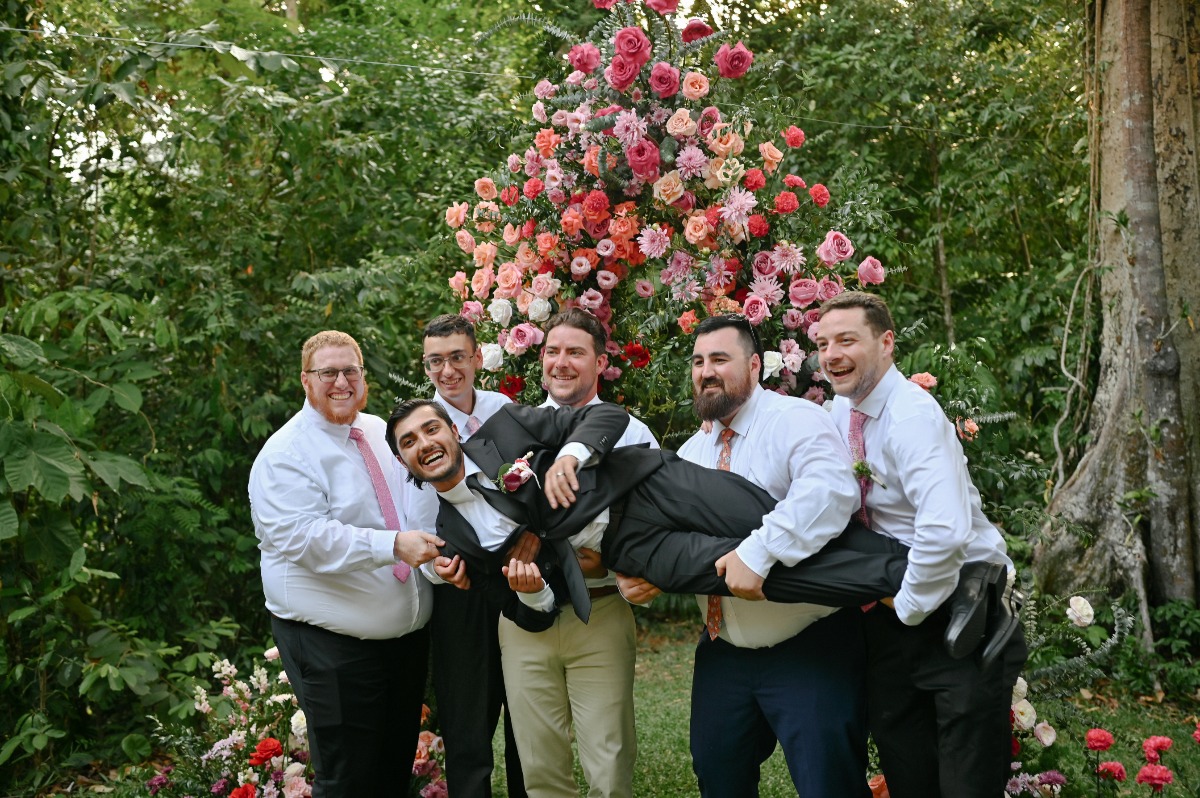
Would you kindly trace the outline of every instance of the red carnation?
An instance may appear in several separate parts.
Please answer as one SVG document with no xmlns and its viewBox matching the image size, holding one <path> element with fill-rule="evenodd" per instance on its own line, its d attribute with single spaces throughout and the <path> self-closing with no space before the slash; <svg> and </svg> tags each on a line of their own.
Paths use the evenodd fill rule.
<svg viewBox="0 0 1200 798">
<path fill-rule="evenodd" d="M 708 207 L 705 211 L 705 216 L 706 220 L 711 227 L 716 228 L 720 225 L 721 219 L 720 212 L 723 206 L 718 203 Z"/>
<path fill-rule="evenodd" d="M 810 196 L 815 204 L 819 207 L 825 207 L 830 200 L 830 194 L 827 188 L 822 184 L 815 184 L 809 191 Z"/>
<path fill-rule="evenodd" d="M 1154 763 L 1159 762 L 1161 753 L 1170 749 L 1173 743 L 1171 738 L 1163 736 L 1151 736 L 1144 740 L 1142 746 L 1147 762 Z"/>
<path fill-rule="evenodd" d="M 502 202 L 507 206 L 511 207 L 519 200 L 519 189 L 514 185 L 509 185 L 501 191 L 499 196 Z"/>
<path fill-rule="evenodd" d="M 806 138 L 803 130 L 793 125 L 782 132 L 786 145 L 790 148 L 797 148 L 803 145 Z"/>
<path fill-rule="evenodd" d="M 537 223 L 535 219 L 528 219 L 523 225 L 520 232 L 520 238 L 524 239 L 532 236 L 537 228 Z"/>
<path fill-rule="evenodd" d="M 775 199 L 774 208 L 775 212 L 779 214 L 787 214 L 795 211 L 799 208 L 799 203 L 795 194 L 789 191 L 784 191 L 779 193 Z"/>
<path fill-rule="evenodd" d="M 1115 761 L 1100 762 L 1095 771 L 1101 779 L 1110 780 L 1121 782 L 1125 781 L 1127 777 L 1125 768 L 1122 763 Z"/>
<path fill-rule="evenodd" d="M 624 348 L 622 358 L 627 361 L 635 368 L 643 368 L 649 364 L 650 360 L 650 353 L 641 343 L 635 342 L 629 342 Z"/>
<path fill-rule="evenodd" d="M 761 169 L 756 168 L 752 168 L 746 171 L 743 181 L 746 189 L 753 192 L 765 187 L 766 183 L 766 179 Z"/>
<path fill-rule="evenodd" d="M 1136 783 L 1150 785 L 1154 793 L 1161 793 L 1164 787 L 1173 782 L 1173 774 L 1171 770 L 1164 766 L 1156 764 L 1147 764 L 1140 769 L 1135 779 Z"/>
<path fill-rule="evenodd" d="M 533 201 L 537 196 L 541 194 L 544 189 L 544 185 L 543 181 L 535 177 L 530 177 L 525 183 L 523 187 L 523 192 L 524 196 Z"/>
<path fill-rule="evenodd" d="M 754 214 L 748 218 L 748 229 L 750 234 L 756 238 L 761 238 L 766 236 L 769 232 L 770 226 L 764 216 L 760 214 Z"/>
<path fill-rule="evenodd" d="M 794 188 L 806 188 L 807 186 L 803 179 L 793 174 L 790 174 L 784 177 L 784 184 L 789 187 Z"/>
<path fill-rule="evenodd" d="M 498 388 L 499 392 L 507 396 L 515 401 L 520 393 L 525 389 L 525 381 L 521 376 L 513 375 L 505 375 L 502 380 Z"/>
<path fill-rule="evenodd" d="M 1114 741 L 1114 737 L 1109 731 L 1099 728 L 1094 728 L 1087 731 L 1085 737 L 1085 745 L 1088 750 L 1097 751 L 1104 751 L 1109 749 L 1112 745 Z"/>
<path fill-rule="evenodd" d="M 698 18 L 692 18 L 685 26 L 681 33 L 683 42 L 688 43 L 709 36 L 713 34 L 713 29 L 702 20 Z"/>
<path fill-rule="evenodd" d="M 272 737 L 268 737 L 259 742 L 249 760 L 250 765 L 257 766 L 267 764 L 272 758 L 283 755 L 283 751 L 280 741 Z"/>
</svg>

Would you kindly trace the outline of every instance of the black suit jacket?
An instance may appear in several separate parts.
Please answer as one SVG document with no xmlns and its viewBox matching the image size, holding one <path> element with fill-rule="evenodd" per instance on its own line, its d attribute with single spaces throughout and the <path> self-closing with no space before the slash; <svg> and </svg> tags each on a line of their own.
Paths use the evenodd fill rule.
<svg viewBox="0 0 1200 798">
<path fill-rule="evenodd" d="M 579 408 L 543 408 L 507 405 L 495 414 L 462 446 L 464 451 L 489 479 L 495 480 L 501 467 L 531 452 L 530 465 L 536 476 L 513 492 L 489 497 L 502 513 L 520 525 L 512 537 L 528 528 L 544 540 L 538 560 L 539 568 L 560 600 L 569 595 L 578 615 L 586 619 L 589 605 L 576 560 L 567 540 L 663 464 L 659 451 L 629 446 L 612 451 L 628 424 L 628 413 L 618 405 L 602 403 Z M 463 556 L 474 589 L 480 589 L 510 619 L 533 632 L 549 627 L 556 613 L 539 613 L 519 601 L 500 571 L 510 540 L 494 553 L 480 547 L 476 533 L 451 503 L 441 500 L 436 531 L 448 543 L 442 554 Z M 580 485 L 575 504 L 552 510 L 540 486 L 562 447 L 572 442 L 584 443 L 601 458 L 599 465 L 577 471 Z"/>
</svg>

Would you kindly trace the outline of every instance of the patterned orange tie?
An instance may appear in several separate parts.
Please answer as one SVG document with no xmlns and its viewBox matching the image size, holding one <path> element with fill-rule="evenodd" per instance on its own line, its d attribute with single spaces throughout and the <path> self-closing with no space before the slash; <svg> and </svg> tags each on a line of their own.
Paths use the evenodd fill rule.
<svg viewBox="0 0 1200 798">
<path fill-rule="evenodd" d="M 720 595 L 708 595 L 706 626 L 710 640 L 715 640 L 718 636 L 723 617 Z M 732 429 L 727 427 L 720 433 L 719 438 L 721 448 L 718 454 L 717 465 L 718 470 L 729 471 L 731 458 L 731 442 L 736 432 Z"/>
</svg>

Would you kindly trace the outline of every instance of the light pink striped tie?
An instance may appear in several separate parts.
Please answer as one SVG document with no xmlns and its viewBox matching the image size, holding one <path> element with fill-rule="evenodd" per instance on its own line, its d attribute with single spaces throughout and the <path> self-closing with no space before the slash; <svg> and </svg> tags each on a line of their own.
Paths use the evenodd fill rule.
<svg viewBox="0 0 1200 798">
<path fill-rule="evenodd" d="M 473 415 L 468 417 L 466 425 L 466 437 L 469 438 L 475 434 L 482 425 L 481 421 Z"/>
<path fill-rule="evenodd" d="M 401 526 L 397 511 L 379 463 L 363 434 L 361 429 L 351 427 L 349 436 L 356 444 L 367 468 L 387 528 L 399 532 Z M 402 582 L 406 581 L 410 573 L 410 565 L 401 561 L 393 566 L 393 575 Z"/>
</svg>

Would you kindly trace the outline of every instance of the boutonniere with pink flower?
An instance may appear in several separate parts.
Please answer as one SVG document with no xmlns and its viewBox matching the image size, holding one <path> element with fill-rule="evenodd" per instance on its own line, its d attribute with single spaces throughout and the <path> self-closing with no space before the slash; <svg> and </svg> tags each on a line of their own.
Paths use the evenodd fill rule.
<svg viewBox="0 0 1200 798">
<path fill-rule="evenodd" d="M 507 463 L 501 466 L 497 475 L 497 481 L 502 492 L 514 492 L 532 478 L 538 482 L 529 462 L 534 453 L 528 451 L 523 457 L 518 458 L 512 463 Z"/>
<path fill-rule="evenodd" d="M 887 489 L 887 486 L 874 473 L 870 464 L 865 460 L 856 460 L 853 465 L 853 472 L 856 478 L 861 479 L 868 479 L 878 485 L 883 489 Z"/>
</svg>

